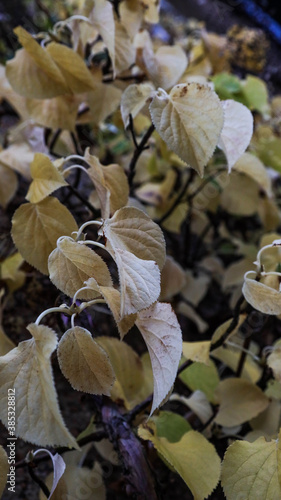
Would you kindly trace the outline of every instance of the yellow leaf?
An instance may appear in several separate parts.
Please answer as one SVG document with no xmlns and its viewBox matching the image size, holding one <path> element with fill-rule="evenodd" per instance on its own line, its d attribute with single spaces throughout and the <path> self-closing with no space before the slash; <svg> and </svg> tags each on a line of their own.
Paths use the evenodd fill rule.
<svg viewBox="0 0 281 500">
<path fill-rule="evenodd" d="M 37 203 L 41 201 L 54 191 L 60 187 L 68 185 L 63 176 L 50 160 L 49 157 L 41 153 L 35 153 L 34 159 L 30 167 L 31 174 L 33 181 L 30 186 L 27 194 L 26 199 L 32 203 Z"/>
<path fill-rule="evenodd" d="M 63 235 L 71 235 L 72 231 L 77 231 L 78 227 L 73 217 L 66 207 L 64 207 L 56 198 L 48 197 L 39 203 L 35 204 L 30 203 L 21 205 L 16 211 L 12 220 L 12 237 L 17 248 L 25 260 L 43 273 L 48 274 L 48 259 L 49 255 L 56 247 L 57 239 Z"/>
<path fill-rule="evenodd" d="M 110 193 L 109 201 L 110 205 L 110 214 L 114 214 L 117 210 L 127 205 L 129 193 L 129 186 L 127 177 L 122 167 L 116 164 L 111 164 L 106 166 L 102 167 L 106 186 Z"/>
<path fill-rule="evenodd" d="M 126 29 L 129 35 L 133 39 L 137 34 L 141 26 L 142 22 L 143 8 L 142 10 L 141 4 L 139 0 L 125 0 L 120 3 L 119 9 L 121 21 L 123 25 Z"/>
<path fill-rule="evenodd" d="M 72 92 L 75 93 L 82 93 L 90 91 L 95 88 L 95 80 L 82 58 L 70 48 L 64 45 L 52 41 L 47 47 L 46 52 L 55 62 Z"/>
<path fill-rule="evenodd" d="M 97 125 L 99 125 L 110 115 L 117 109 L 120 103 L 122 94 L 121 90 L 116 87 L 112 85 L 105 84 L 99 83 L 95 83 L 95 89 L 87 94 L 87 100 L 89 104 L 91 115 L 90 121 Z"/>
<path fill-rule="evenodd" d="M 194 83 L 176 85 L 171 91 L 169 95 L 164 91 L 159 89 L 157 93 L 154 97 L 150 105 L 150 111 L 152 119 L 156 129 L 169 148 L 191 167 L 195 169 L 202 178 L 205 166 L 212 155 L 218 142 L 223 125 L 223 110 L 218 96 L 207 86 Z"/>
<path fill-rule="evenodd" d="M 75 131 L 75 124 L 79 103 L 77 97 L 72 95 L 66 95 L 62 96 L 54 97 L 51 99 L 46 99 L 42 100 L 36 99 L 26 99 L 26 105 L 30 118 L 32 118 L 36 124 L 53 129 L 69 130 L 73 132 Z"/>
<path fill-rule="evenodd" d="M 0 174 L 1 179 L 0 188 L 0 206 L 5 208 L 11 200 L 15 194 L 18 187 L 18 181 L 17 176 L 14 171 L 0 163 Z M 1 155 L 0 157 L 0 161 L 1 163 Z"/>
<path fill-rule="evenodd" d="M 149 182 L 144 184 L 139 188 L 135 190 L 135 194 L 140 200 L 148 203 L 152 205 L 159 206 L 166 204 L 168 200 L 171 196 L 177 179 L 176 171 L 172 169 L 167 172 L 165 179 L 160 183 L 153 183 Z"/>
<path fill-rule="evenodd" d="M 7 480 L 7 475 L 9 474 L 10 468 L 8 462 L 8 457 L 3 447 L 1 445 L 0 448 L 0 495 L 2 499 L 2 494 L 5 488 Z"/>
<path fill-rule="evenodd" d="M 21 95 L 33 99 L 46 99 L 55 97 L 69 92 L 69 88 L 60 70 L 47 51 L 43 49 L 29 33 L 21 27 L 17 27 L 14 31 L 18 37 L 20 42 L 24 48 L 17 51 L 15 57 L 11 60 L 7 62 L 6 69 L 6 74 L 9 81 L 14 90 Z"/>
<path fill-rule="evenodd" d="M 203 341 L 199 342 L 183 342 L 182 350 L 184 356 L 187 360 L 191 360 L 196 362 L 200 362 L 205 364 L 208 365 L 210 361 L 209 356 L 210 352 L 210 348 L 211 342 L 209 341 Z"/>
<path fill-rule="evenodd" d="M 14 343 L 6 334 L 1 324 L 0 325 L 0 356 L 3 356 L 13 349 L 15 347 L 16 347 Z"/>
<path fill-rule="evenodd" d="M 220 475 L 220 459 L 213 445 L 207 441 L 205 437 L 198 432 L 192 430 L 184 434 L 180 441 L 175 443 L 169 442 L 166 438 L 157 436 L 156 426 L 152 421 L 139 427 L 138 434 L 142 439 L 151 441 L 159 453 L 179 474 L 192 492 L 194 500 L 203 500 L 209 496 L 217 485 Z"/>
<path fill-rule="evenodd" d="M 234 170 L 247 176 L 252 179 L 259 185 L 269 198 L 272 197 L 272 191 L 271 180 L 267 170 L 262 162 L 257 157 L 252 154 L 247 152 L 243 154 L 239 160 L 234 164 L 233 168 Z"/>
<path fill-rule="evenodd" d="M 18 253 L 18 252 L 6 258 L 1 264 L 1 279 L 5 281 L 8 286 L 10 294 L 11 293 L 19 288 L 24 284 L 25 280 L 25 272 L 21 271 L 20 268 L 24 261 L 23 257 Z"/>
<path fill-rule="evenodd" d="M 111 286 L 112 282 L 110 274 L 106 264 L 98 254 L 87 246 L 75 241 L 69 237 L 60 237 L 56 247 L 49 256 L 48 263 L 50 278 L 57 288 L 67 295 L 73 297 L 76 291 L 84 286 L 85 281 L 93 276 L 99 284 L 105 286 Z M 79 294 L 79 299 L 83 299 L 90 300 L 100 295 L 99 292 L 85 290 Z"/>
<path fill-rule="evenodd" d="M 55 332 L 47 326 L 30 324 L 27 328 L 32 335 L 32 339 L 22 342 L 8 353 L 0 358 L 0 417 L 5 426 L 8 427 L 7 412 L 7 396 L 9 388 L 15 388 L 16 406 L 16 416 L 15 420 L 16 436 L 39 446 L 68 446 L 77 448 L 76 442 L 65 426 L 58 406 L 56 390 L 54 385 L 50 358 L 57 345 L 57 340 Z"/>
<path fill-rule="evenodd" d="M 207 292 L 209 284 L 210 284 L 210 280 L 209 276 L 204 275 L 194 276 L 192 271 L 186 270 L 186 284 L 184 288 L 183 288 L 181 292 L 183 296 L 187 301 L 192 303 L 196 307 L 202 299 L 203 299 Z"/>
<path fill-rule="evenodd" d="M 246 175 L 236 172 L 234 166 L 230 175 L 228 184 L 224 188 L 221 195 L 220 200 L 222 207 L 229 213 L 233 215 L 248 216 L 252 216 L 257 212 L 259 203 L 259 185 L 252 179 Z"/>
<path fill-rule="evenodd" d="M 144 15 L 144 21 L 149 23 L 156 24 L 159 22 L 159 14 L 160 2 L 157 0 L 141 0 L 140 2 L 142 9 L 143 7 Z"/>
<path fill-rule="evenodd" d="M 66 331 L 59 342 L 57 351 L 59 364 L 63 374 L 69 381 L 72 387 L 77 390 L 92 394 L 101 394 L 110 395 L 111 388 L 115 379 L 114 372 L 110 360 L 106 353 L 92 337 L 91 333 L 87 330 L 77 326 Z"/>
<path fill-rule="evenodd" d="M 226 344 L 226 346 L 216 349 L 212 352 L 212 356 L 220 361 L 232 369 L 234 373 L 235 373 L 239 365 L 239 361 L 241 357 L 241 350 L 239 350 L 239 344 L 237 349 L 232 348 Z M 247 355 L 245 361 L 241 375 L 241 377 L 254 383 L 257 383 L 261 376 L 262 372 L 261 368 L 253 359 L 250 355 Z"/>
<path fill-rule="evenodd" d="M 278 482 L 277 467 L 277 445 L 276 441 L 266 442 L 263 436 L 252 443 L 240 441 L 237 441 L 228 447 L 222 465 L 222 476 L 221 480 L 224 492 L 227 500 L 255 500 L 259 499 L 266 500 L 279 500 L 281 495 L 281 490 Z"/>
<path fill-rule="evenodd" d="M 149 351 L 152 367 L 154 383 L 154 394 L 151 414 L 161 405 L 174 384 L 181 356 L 182 348 L 182 338 L 181 329 L 176 316 L 169 304 L 155 302 L 151 307 L 140 312 L 137 319 L 136 324 L 141 333 Z"/>
<path fill-rule="evenodd" d="M 133 408 L 139 401 L 138 394 L 142 389 L 144 382 L 144 370 L 141 360 L 135 351 L 126 343 L 114 338 L 102 336 L 97 338 L 98 344 L 107 352 L 115 374 L 116 380 L 111 391 L 111 397 L 114 401 L 123 400 L 127 409 Z"/>
<path fill-rule="evenodd" d="M 216 423 L 223 426 L 230 427 L 238 425 L 248 421 L 266 409 L 269 403 L 269 399 L 264 394 L 259 387 L 246 380 L 237 378 L 229 378 L 220 382 L 216 390 L 216 395 L 220 405 L 219 410 L 215 418 Z"/>
<path fill-rule="evenodd" d="M 125 207 L 115 212 L 114 216 L 110 219 L 105 220 L 101 230 L 107 238 L 106 247 L 112 247 L 114 251 L 117 248 L 130 252 L 140 259 L 149 260 L 154 260 L 158 265 L 161 271 L 165 262 L 166 253 L 165 252 L 165 242 L 163 234 L 159 226 L 150 219 L 145 213 L 138 209 L 133 207 Z"/>
</svg>

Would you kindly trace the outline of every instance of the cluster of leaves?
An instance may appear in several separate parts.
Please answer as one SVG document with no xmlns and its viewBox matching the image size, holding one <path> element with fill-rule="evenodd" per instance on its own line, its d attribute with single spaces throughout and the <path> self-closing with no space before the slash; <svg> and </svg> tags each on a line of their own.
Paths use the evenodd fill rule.
<svg viewBox="0 0 281 500">
<path fill-rule="evenodd" d="M 180 475 L 196 500 L 207 498 L 221 481 L 227 500 L 262 498 L 268 500 L 280 498 L 280 446 L 278 438 L 281 414 L 281 358 L 280 342 L 265 350 L 252 338 L 263 331 L 268 315 L 280 316 L 280 250 L 278 191 L 281 152 L 280 97 L 269 100 L 265 82 L 252 75 L 242 80 L 230 73 L 232 57 L 228 38 L 207 33 L 200 24 L 175 33 L 170 45 L 163 43 L 151 27 L 158 23 L 159 7 L 155 0 L 111 2 L 107 0 L 87 0 L 71 7 L 74 15 L 55 24 L 51 31 L 33 36 L 21 26 L 14 30 L 22 47 L 0 72 L 0 96 L 16 110 L 20 121 L 11 129 L 0 153 L 0 203 L 4 209 L 16 195 L 20 178 L 29 184 L 25 200 L 14 213 L 11 232 L 16 251 L 1 262 L 4 304 L 25 284 L 24 260 L 51 280 L 66 301 L 45 310 L 26 328 L 32 337 L 15 345 L 0 327 L 0 419 L 8 427 L 8 388 L 16 389 L 16 436 L 39 447 L 61 447 L 55 455 L 44 448 L 30 453 L 24 464 L 35 465 L 38 453 L 44 451 L 53 460 L 54 474 L 45 484 L 38 480 L 46 497 L 54 499 L 84 499 L 86 485 L 89 498 L 106 498 L 106 491 L 98 462 L 91 470 L 82 464 L 93 442 L 100 453 L 112 457 L 113 444 L 118 453 L 111 461 L 124 467 L 130 491 L 142 498 L 156 498 L 154 479 L 145 459 L 145 441 L 151 443 L 166 466 Z M 51 359 L 55 349 L 61 371 L 75 390 L 104 397 L 95 399 L 97 409 L 88 427 L 75 439 L 66 426 L 60 412 Z M 83 326 L 83 315 L 101 305 L 113 315 L 120 338 L 98 335 Z M 215 293 L 224 299 L 226 317 L 205 314 L 201 304 Z M 140 332 L 148 351 L 140 355 L 123 338 L 131 330 Z M 63 316 L 68 330 L 56 332 L 41 321 L 53 313 Z M 8 463 L 4 448 L 0 448 L 1 494 L 5 488 Z M 83 215 L 69 207 L 67 191 L 83 202 Z"/>
</svg>

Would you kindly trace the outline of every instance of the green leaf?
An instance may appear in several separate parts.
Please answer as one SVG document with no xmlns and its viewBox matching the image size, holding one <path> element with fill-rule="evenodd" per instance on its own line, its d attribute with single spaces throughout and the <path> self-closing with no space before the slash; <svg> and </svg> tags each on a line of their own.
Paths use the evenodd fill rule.
<svg viewBox="0 0 281 500">
<path fill-rule="evenodd" d="M 184 434 L 178 443 L 170 442 L 165 438 L 157 436 L 157 428 L 154 422 L 150 422 L 139 427 L 138 434 L 142 439 L 151 441 L 163 459 L 169 463 L 183 479 L 191 491 L 193 495 L 194 500 L 203 500 L 211 494 L 218 482 L 220 474 L 220 459 L 213 445 L 207 441 L 207 439 L 199 433 L 192 430 Z"/>
<path fill-rule="evenodd" d="M 152 418 L 156 425 L 157 431 L 157 435 L 159 438 L 163 437 L 167 439 L 169 442 L 174 443 L 180 441 L 180 440 L 184 434 L 192 429 L 190 425 L 186 419 L 179 415 L 170 411 L 160 411 L 158 416 Z"/>
<path fill-rule="evenodd" d="M 215 390 L 220 381 L 215 362 L 211 361 L 209 366 L 199 362 L 195 362 L 190 366 L 183 371 L 180 375 L 180 379 L 193 391 L 200 390 L 205 393 L 209 401 L 215 403 L 216 399 L 214 393 Z"/>
</svg>

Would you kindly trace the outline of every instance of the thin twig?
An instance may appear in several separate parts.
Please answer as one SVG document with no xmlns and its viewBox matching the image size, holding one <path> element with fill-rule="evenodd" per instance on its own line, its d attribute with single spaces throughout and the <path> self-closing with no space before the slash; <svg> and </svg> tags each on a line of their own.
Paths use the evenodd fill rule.
<svg viewBox="0 0 281 500">
<path fill-rule="evenodd" d="M 235 329 L 239 322 L 240 309 L 244 301 L 244 297 L 245 296 L 241 295 L 236 304 L 234 310 L 234 315 L 232 320 L 229 326 L 223 335 L 215 342 L 211 344 L 210 351 L 212 351 L 222 346 L 223 344 L 227 339 L 230 334 Z"/>
<path fill-rule="evenodd" d="M 129 129 L 131 133 L 135 148 L 138 149 L 139 147 L 138 143 L 136 138 L 135 131 L 134 127 L 132 114 L 130 112 L 129 117 Z"/>
<path fill-rule="evenodd" d="M 101 431 L 97 431 L 84 437 L 77 441 L 78 445 L 81 447 L 91 442 L 98 442 L 102 440 L 103 439 L 108 437 L 107 433 L 103 430 Z M 36 465 L 42 462 L 44 462 L 50 459 L 49 453 L 44 455 L 33 457 L 32 464 L 36 464 Z M 59 447 L 55 449 L 54 448 L 54 453 L 56 453 L 61 454 L 66 452 L 73 451 L 73 448 L 65 447 Z M 15 464 L 15 468 L 17 469 L 29 466 L 30 463 L 25 459 L 19 461 Z"/>
<path fill-rule="evenodd" d="M 54 134 L 52 138 L 50 143 L 49 148 L 50 153 L 53 153 L 53 149 L 62 131 L 62 129 L 57 129 L 57 130 Z"/>
<path fill-rule="evenodd" d="M 45 483 L 41 480 L 34 471 L 34 469 L 31 463 L 29 463 L 28 466 L 28 471 L 33 481 L 38 484 L 40 488 L 43 492 L 47 499 L 50 495 L 50 492 L 48 488 Z"/>
<path fill-rule="evenodd" d="M 135 174 L 136 164 L 148 141 L 155 129 L 154 125 L 152 123 L 151 125 L 148 129 L 137 148 L 135 150 L 129 166 L 129 169 L 128 180 L 131 191 L 133 191 L 132 187 Z"/>
<path fill-rule="evenodd" d="M 66 188 L 68 188 L 74 196 L 75 196 L 82 201 L 87 208 L 93 213 L 95 217 L 98 215 L 98 212 L 90 202 L 80 194 L 80 192 L 70 185 L 66 186 Z"/>
</svg>

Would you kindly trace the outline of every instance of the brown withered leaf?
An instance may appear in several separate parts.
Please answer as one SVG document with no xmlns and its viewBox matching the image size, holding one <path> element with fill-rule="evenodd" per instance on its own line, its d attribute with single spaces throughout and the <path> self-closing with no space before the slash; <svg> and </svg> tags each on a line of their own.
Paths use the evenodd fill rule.
<svg viewBox="0 0 281 500">
<path fill-rule="evenodd" d="M 59 342 L 57 351 L 59 364 L 63 374 L 67 378 L 74 389 L 92 394 L 101 394 L 110 395 L 111 388 L 115 379 L 113 368 L 108 356 L 104 350 L 92 337 L 91 333 L 84 328 L 77 326 L 66 331 Z"/>
</svg>

